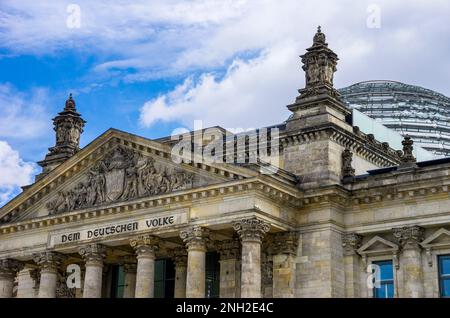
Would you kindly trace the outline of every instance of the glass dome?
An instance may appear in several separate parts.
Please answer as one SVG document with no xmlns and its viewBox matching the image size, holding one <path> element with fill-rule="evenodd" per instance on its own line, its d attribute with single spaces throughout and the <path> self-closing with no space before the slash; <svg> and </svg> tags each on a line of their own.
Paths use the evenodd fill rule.
<svg viewBox="0 0 450 318">
<path fill-rule="evenodd" d="M 404 135 L 408 134 L 412 137 L 416 144 L 431 152 L 437 156 L 445 157 L 450 156 L 450 98 L 434 91 L 417 86 L 405 84 L 400 82 L 376 80 L 357 83 L 339 90 L 342 95 L 341 99 L 351 108 L 357 109 L 363 113 L 375 119 L 387 127 L 395 130 Z"/>
</svg>

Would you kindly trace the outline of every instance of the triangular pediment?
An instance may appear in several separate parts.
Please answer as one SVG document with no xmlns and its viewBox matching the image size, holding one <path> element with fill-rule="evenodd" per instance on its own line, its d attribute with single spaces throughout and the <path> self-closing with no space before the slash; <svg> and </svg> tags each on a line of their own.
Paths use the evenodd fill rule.
<svg viewBox="0 0 450 318">
<path fill-rule="evenodd" d="M 441 228 L 435 232 L 430 236 L 424 240 L 421 244 L 422 247 L 427 248 L 439 247 L 446 246 L 450 246 L 450 231 L 444 228 Z"/>
<path fill-rule="evenodd" d="M 171 146 L 116 130 L 110 129 L 76 154 L 29 187 L 0 210 L 0 219 L 2 223 L 6 223 L 98 206 L 175 192 L 254 176 L 258 173 L 248 169 L 224 163 L 217 164 L 192 163 L 177 163 L 172 159 Z"/>
<path fill-rule="evenodd" d="M 383 238 L 379 236 L 375 236 L 367 242 L 360 247 L 357 252 L 361 255 L 368 254 L 373 254 L 390 252 L 394 252 L 398 250 L 398 245 Z"/>
</svg>

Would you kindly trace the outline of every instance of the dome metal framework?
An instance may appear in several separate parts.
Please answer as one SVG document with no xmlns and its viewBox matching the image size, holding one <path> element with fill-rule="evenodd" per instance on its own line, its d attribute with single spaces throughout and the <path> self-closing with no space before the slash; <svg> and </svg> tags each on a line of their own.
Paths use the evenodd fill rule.
<svg viewBox="0 0 450 318">
<path fill-rule="evenodd" d="M 434 91 L 417 86 L 405 84 L 400 82 L 376 80 L 357 83 L 339 90 L 342 95 L 341 99 L 352 109 L 357 109 L 363 113 L 375 119 L 387 127 L 396 130 L 401 134 L 411 136 L 415 143 L 437 156 L 444 157 L 450 156 L 450 98 Z"/>
</svg>

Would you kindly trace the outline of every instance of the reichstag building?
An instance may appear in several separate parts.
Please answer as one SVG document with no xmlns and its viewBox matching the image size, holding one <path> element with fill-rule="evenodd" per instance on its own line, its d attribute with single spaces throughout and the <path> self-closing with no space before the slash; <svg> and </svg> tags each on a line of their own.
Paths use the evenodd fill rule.
<svg viewBox="0 0 450 318">
<path fill-rule="evenodd" d="M 80 150 L 79 141 L 86 123 L 78 112 L 74 98 L 70 95 L 63 110 L 53 119 L 56 143 L 39 164 L 42 168 L 34 183 L 23 188 L 23 192 L 0 209 L 0 297 L 81 298 L 164 298 L 335 297 L 388 298 L 393 297 L 450 297 L 450 160 L 444 158 L 418 162 L 413 153 L 413 139 L 406 135 L 402 143 L 404 149 L 394 149 L 386 142 L 380 141 L 351 124 L 351 110 L 332 84 L 339 56 L 327 46 L 325 35 L 319 28 L 313 39 L 313 43 L 301 57 L 306 82 L 295 101 L 287 106 L 291 114 L 285 122 L 257 130 L 257 137 L 231 135 L 218 126 L 212 135 L 203 130 L 177 136 L 151 140 L 111 128 Z M 213 158 L 222 160 L 205 160 L 204 153 L 210 153 Z"/>
</svg>

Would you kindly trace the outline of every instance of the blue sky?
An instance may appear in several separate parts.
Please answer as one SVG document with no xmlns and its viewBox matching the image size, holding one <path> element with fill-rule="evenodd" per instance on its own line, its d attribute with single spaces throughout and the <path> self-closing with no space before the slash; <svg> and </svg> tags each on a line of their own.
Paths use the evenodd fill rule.
<svg viewBox="0 0 450 318">
<path fill-rule="evenodd" d="M 192 128 L 194 120 L 203 120 L 204 126 L 221 125 L 226 128 L 249 128 L 281 122 L 290 115 L 285 106 L 293 101 L 304 81 L 298 56 L 310 45 L 317 25 L 321 24 L 330 46 L 340 57 L 335 83 L 338 88 L 370 79 L 391 79 L 422 86 L 450 95 L 450 46 L 449 1 L 309 1 L 286 0 L 282 1 L 257 0 L 189 1 L 170 0 L 158 1 L 63 1 L 1 0 L 0 5 L 0 206 L 17 193 L 22 185 L 29 184 L 39 170 L 35 162 L 41 160 L 54 141 L 51 119 L 62 108 L 69 93 L 73 93 L 79 111 L 87 122 L 81 141 L 84 146 L 110 127 L 153 138 L 169 135 L 176 127 Z"/>
</svg>

